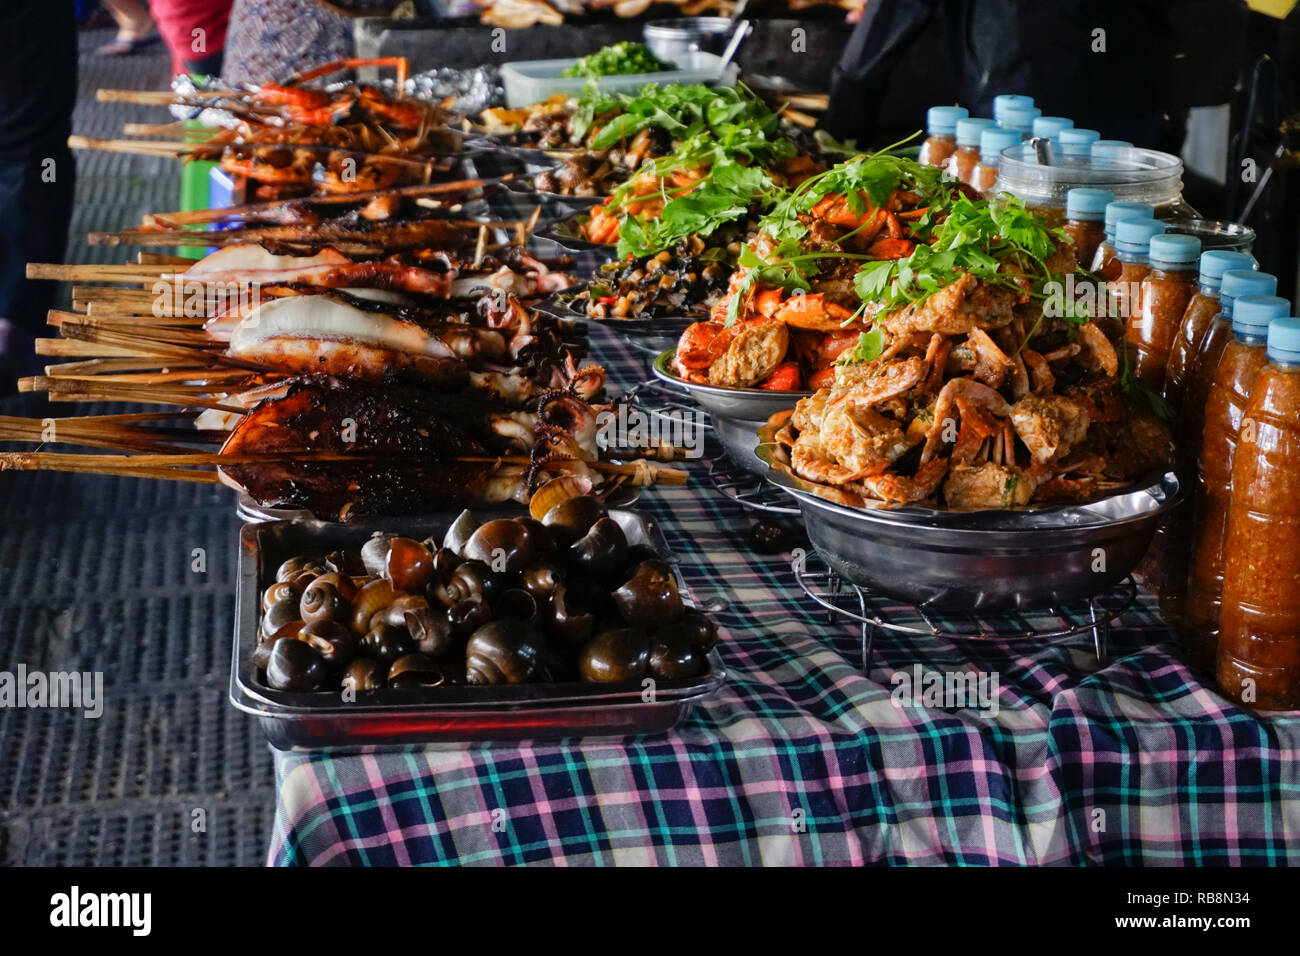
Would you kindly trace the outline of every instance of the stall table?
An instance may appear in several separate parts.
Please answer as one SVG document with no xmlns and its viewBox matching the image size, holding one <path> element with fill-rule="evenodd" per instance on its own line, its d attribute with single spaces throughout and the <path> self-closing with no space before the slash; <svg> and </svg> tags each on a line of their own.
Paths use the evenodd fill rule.
<svg viewBox="0 0 1300 956">
<path fill-rule="evenodd" d="M 791 554 L 759 555 L 746 544 L 754 515 L 718 493 L 698 462 L 688 486 L 647 491 L 637 505 L 660 523 L 696 601 L 714 607 L 728 680 L 719 694 L 696 708 L 676 730 L 661 736 L 420 749 L 347 756 L 276 753 L 278 801 L 268 862 L 278 865 L 475 863 L 634 864 L 1026 864 L 1300 864 L 1300 714 L 1261 716 L 1233 706 L 1198 680 L 1183 663 L 1175 634 L 1156 617 L 1153 597 L 1144 593 L 1109 633 L 1110 662 L 1100 665 L 1087 635 L 1032 645 L 882 635 L 869 676 L 863 673 L 860 627 L 843 619 L 835 623 L 796 585 Z M 996 708 L 914 707 L 922 691 L 903 693 L 919 674 L 971 671 L 997 676 Z M 648 377 L 646 359 L 608 331 L 593 329 L 593 354 L 624 389 Z"/>
</svg>

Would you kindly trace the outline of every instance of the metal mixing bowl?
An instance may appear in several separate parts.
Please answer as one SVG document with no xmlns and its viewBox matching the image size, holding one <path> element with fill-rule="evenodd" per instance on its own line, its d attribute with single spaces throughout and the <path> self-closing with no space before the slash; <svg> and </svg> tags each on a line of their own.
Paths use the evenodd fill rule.
<svg viewBox="0 0 1300 956">
<path fill-rule="evenodd" d="M 1173 471 L 1136 483 L 1133 488 L 1086 504 L 1045 505 L 1023 509 L 958 511 L 913 507 L 896 509 L 855 507 L 831 501 L 817 493 L 817 487 L 778 467 L 768 467 L 767 478 L 798 500 L 810 541 L 834 571 L 845 580 L 898 600 L 933 610 L 994 613 L 1052 608 L 1102 593 L 1129 575 L 1147 550 L 1159 519 L 1183 499 L 1185 488 Z M 774 440 L 776 428 L 768 424 L 760 431 L 758 453 L 768 464 L 784 453 Z"/>
</svg>

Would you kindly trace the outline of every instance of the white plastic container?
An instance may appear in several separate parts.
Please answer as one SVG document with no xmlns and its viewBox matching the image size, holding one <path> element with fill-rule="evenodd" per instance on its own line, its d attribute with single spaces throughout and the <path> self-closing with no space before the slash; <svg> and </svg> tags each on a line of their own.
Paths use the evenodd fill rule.
<svg viewBox="0 0 1300 956">
<path fill-rule="evenodd" d="M 518 108 L 544 100 L 557 93 L 580 94 L 589 81 L 586 77 L 564 77 L 560 74 L 578 59 L 554 59 L 515 62 L 504 65 L 501 69 L 507 108 Z M 672 71 L 599 77 L 594 81 L 601 91 L 631 92 L 648 83 L 671 83 L 733 86 L 738 75 L 738 68 L 734 63 L 722 70 L 722 58 L 716 54 L 700 51 L 692 51 L 670 59 L 679 68 Z"/>
</svg>

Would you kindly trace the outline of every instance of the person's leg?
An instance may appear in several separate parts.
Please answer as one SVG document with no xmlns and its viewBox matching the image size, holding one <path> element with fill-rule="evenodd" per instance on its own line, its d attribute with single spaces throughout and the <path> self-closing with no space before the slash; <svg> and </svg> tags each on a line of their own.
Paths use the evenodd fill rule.
<svg viewBox="0 0 1300 956">
<path fill-rule="evenodd" d="M 98 54 L 107 56 L 126 55 L 146 45 L 156 42 L 160 39 L 152 17 L 147 6 L 137 0 L 101 0 L 102 4 L 108 11 L 116 23 L 118 30 L 114 41 L 97 49 Z"/>
<path fill-rule="evenodd" d="M 52 168 L 44 157 L 24 162 L 0 162 L 0 319 L 7 324 L 0 328 L 0 379 L 33 373 L 37 367 L 30 340 L 48 332 L 46 322 L 57 288 L 54 282 L 26 280 L 25 271 L 27 262 L 60 262 L 64 259 L 75 183 L 75 161 L 71 152 L 63 146 L 47 150 L 46 157 L 54 161 Z"/>
</svg>

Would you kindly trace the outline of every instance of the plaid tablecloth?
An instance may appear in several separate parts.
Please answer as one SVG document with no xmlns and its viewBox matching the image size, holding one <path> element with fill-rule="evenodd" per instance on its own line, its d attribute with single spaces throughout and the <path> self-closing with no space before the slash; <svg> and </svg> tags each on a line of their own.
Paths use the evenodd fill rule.
<svg viewBox="0 0 1300 956">
<path fill-rule="evenodd" d="M 456 863 L 646 864 L 977 864 L 1028 863 L 1257 864 L 1300 863 L 1300 714 L 1261 716 L 1236 708 L 1199 682 L 1182 662 L 1176 636 L 1159 622 L 1148 595 L 1111 630 L 1109 664 L 1100 666 L 1085 635 L 1037 646 L 882 636 L 870 676 L 863 676 L 859 627 L 844 620 L 834 624 L 796 585 L 790 555 L 756 554 L 746 542 L 754 516 L 718 493 L 697 464 L 687 487 L 651 490 L 637 504 L 659 522 L 697 600 L 723 604 L 719 648 L 730 678 L 722 690 L 668 735 L 339 757 L 276 754 L 279 801 L 268 861 L 278 865 Z M 942 707 L 924 697 L 933 675 L 984 674 L 995 706 Z M 624 387 L 647 378 L 646 357 L 598 328 L 592 350 Z"/>
</svg>

